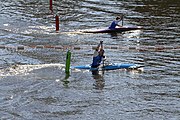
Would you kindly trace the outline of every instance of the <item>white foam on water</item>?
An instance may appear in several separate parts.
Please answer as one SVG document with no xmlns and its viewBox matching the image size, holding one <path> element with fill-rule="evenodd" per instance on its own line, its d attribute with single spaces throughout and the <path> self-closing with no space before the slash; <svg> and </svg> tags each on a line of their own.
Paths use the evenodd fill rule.
<svg viewBox="0 0 180 120">
<path fill-rule="evenodd" d="M 30 65 L 14 65 L 8 68 L 2 69 L 0 71 L 0 77 L 12 76 L 19 75 L 26 75 L 30 73 L 32 71 L 38 69 L 40 69 L 48 67 L 55 67 L 64 68 L 65 66 L 65 65 L 57 63 L 53 63 L 55 64 L 44 64 Z"/>
</svg>

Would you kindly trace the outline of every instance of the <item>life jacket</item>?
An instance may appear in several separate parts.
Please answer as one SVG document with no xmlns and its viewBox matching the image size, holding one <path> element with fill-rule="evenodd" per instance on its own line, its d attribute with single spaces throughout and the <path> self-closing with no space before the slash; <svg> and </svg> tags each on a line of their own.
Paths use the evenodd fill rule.
<svg viewBox="0 0 180 120">
<path fill-rule="evenodd" d="M 98 67 L 99 66 L 101 62 L 103 57 L 98 55 L 99 56 L 93 57 L 93 62 L 91 66 L 94 67 Z"/>
<path fill-rule="evenodd" d="M 109 29 L 115 29 L 118 24 L 119 21 L 115 20 L 114 20 L 109 27 Z"/>
</svg>

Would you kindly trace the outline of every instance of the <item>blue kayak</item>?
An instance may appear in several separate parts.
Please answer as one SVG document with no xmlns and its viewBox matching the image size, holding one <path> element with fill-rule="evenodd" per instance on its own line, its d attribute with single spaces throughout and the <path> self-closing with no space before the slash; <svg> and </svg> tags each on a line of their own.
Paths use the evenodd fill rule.
<svg viewBox="0 0 180 120">
<path fill-rule="evenodd" d="M 97 70 L 109 70 L 124 69 L 137 69 L 142 67 L 144 67 L 139 65 L 133 64 L 126 64 L 115 63 L 106 65 L 96 68 L 92 68 L 91 65 L 89 65 L 75 66 L 70 68 L 75 69 L 79 69 L 92 70 L 90 71 Z"/>
<path fill-rule="evenodd" d="M 92 30 L 82 31 L 84 33 L 112 33 L 123 32 L 127 31 L 136 30 L 142 29 L 143 28 L 138 26 L 136 27 L 137 26 L 132 27 L 128 26 L 124 26 L 122 27 L 118 27 L 114 29 L 105 28 L 103 29 L 96 29 Z"/>
</svg>

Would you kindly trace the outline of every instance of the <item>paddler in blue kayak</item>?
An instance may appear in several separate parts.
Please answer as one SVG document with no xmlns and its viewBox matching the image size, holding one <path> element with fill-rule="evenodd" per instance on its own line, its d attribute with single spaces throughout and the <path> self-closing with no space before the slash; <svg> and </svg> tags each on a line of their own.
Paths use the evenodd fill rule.
<svg viewBox="0 0 180 120">
<path fill-rule="evenodd" d="M 115 29 L 117 27 L 115 26 L 121 27 L 122 27 L 122 26 L 118 24 L 123 18 L 122 15 L 120 18 L 119 16 L 115 18 L 117 19 L 113 21 L 109 27 L 109 29 Z"/>
<path fill-rule="evenodd" d="M 102 64 L 100 63 L 105 60 L 104 52 L 103 45 L 103 41 L 100 41 L 100 42 L 95 50 L 93 57 L 93 61 L 91 66 L 92 68 L 96 68 L 100 66 L 98 65 Z"/>
</svg>

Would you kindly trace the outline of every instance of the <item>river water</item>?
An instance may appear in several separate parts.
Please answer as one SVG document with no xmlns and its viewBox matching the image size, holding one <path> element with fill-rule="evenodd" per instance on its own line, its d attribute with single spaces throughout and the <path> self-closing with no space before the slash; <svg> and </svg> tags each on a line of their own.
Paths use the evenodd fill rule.
<svg viewBox="0 0 180 120">
<path fill-rule="evenodd" d="M 40 119 L 57 120 L 145 120 L 159 119 L 160 120 L 178 120 L 180 117 L 180 49 L 179 45 L 180 39 L 180 0 L 127 0 L 123 1 L 115 0 L 59 0 L 53 1 L 53 14 L 49 9 L 49 0 L 1 0 L 0 3 L 0 96 L 0 119 L 7 120 L 13 119 L 18 120 L 38 120 Z M 72 51 L 71 62 L 71 66 L 91 64 L 93 51 L 91 46 L 96 46 L 101 40 L 104 41 L 105 53 L 109 61 L 115 63 L 133 63 L 145 66 L 143 71 L 132 71 L 122 70 L 106 71 L 93 74 L 89 71 L 83 70 L 71 70 L 70 77 L 64 73 L 64 67 L 67 49 Z M 108 27 L 112 20 L 123 13 L 124 16 L 124 25 L 129 26 L 141 26 L 145 29 L 122 33 L 112 34 L 81 34 L 75 31 L 90 29 L 97 29 L 103 27 Z M 60 31 L 55 33 L 55 15 L 60 15 Z M 62 50 L 57 48 L 63 47 Z"/>
</svg>

